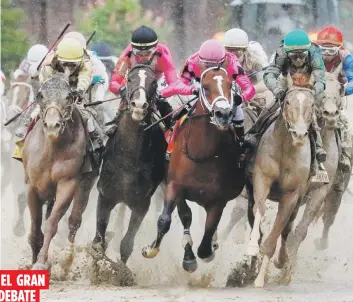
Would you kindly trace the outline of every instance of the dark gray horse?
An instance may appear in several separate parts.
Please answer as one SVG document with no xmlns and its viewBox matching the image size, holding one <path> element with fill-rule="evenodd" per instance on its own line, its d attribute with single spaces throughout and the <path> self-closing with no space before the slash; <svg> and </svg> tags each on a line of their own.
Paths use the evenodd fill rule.
<svg viewBox="0 0 353 302">
<path fill-rule="evenodd" d="M 144 132 L 145 127 L 150 124 L 155 100 L 157 85 L 155 73 L 149 66 L 138 64 L 131 69 L 128 76 L 127 95 L 128 109 L 120 115 L 119 123 L 115 134 L 108 140 L 100 177 L 98 184 L 97 224 L 96 235 L 93 241 L 93 251 L 103 256 L 106 246 L 105 237 L 111 211 L 119 203 L 123 202 L 132 210 L 128 229 L 120 245 L 120 253 L 122 262 L 126 263 L 133 250 L 135 236 L 149 208 L 152 196 L 159 185 L 163 181 L 166 170 L 165 154 L 167 145 L 164 139 L 163 132 L 160 127 L 155 127 Z"/>
</svg>

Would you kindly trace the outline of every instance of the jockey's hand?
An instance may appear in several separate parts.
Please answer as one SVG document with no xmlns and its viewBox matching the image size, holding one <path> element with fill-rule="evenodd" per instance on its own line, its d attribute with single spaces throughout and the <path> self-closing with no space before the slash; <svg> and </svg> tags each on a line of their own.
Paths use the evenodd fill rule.
<svg viewBox="0 0 353 302">
<path fill-rule="evenodd" d="M 83 99 L 84 91 L 80 90 L 75 90 L 71 92 L 71 96 L 76 100 L 76 98 L 78 98 L 78 102 L 82 101 Z"/>
<path fill-rule="evenodd" d="M 283 101 L 286 95 L 286 93 L 283 89 L 279 88 L 274 91 L 274 95 L 277 101 L 278 100 Z"/>
<path fill-rule="evenodd" d="M 195 89 L 192 91 L 192 95 L 199 96 L 199 90 L 197 89 Z"/>
</svg>

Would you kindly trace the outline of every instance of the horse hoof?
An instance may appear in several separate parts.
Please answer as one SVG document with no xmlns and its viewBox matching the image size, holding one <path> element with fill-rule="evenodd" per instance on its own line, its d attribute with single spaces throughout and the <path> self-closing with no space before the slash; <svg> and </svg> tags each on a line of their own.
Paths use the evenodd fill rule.
<svg viewBox="0 0 353 302">
<path fill-rule="evenodd" d="M 13 228 L 13 232 L 16 237 L 20 237 L 24 236 L 25 232 L 25 229 L 23 225 L 21 224 L 15 224 L 17 225 Z"/>
<path fill-rule="evenodd" d="M 314 240 L 314 244 L 316 248 L 316 249 L 321 250 L 326 250 L 328 247 L 328 240 L 323 238 L 318 238 Z"/>
<path fill-rule="evenodd" d="M 156 256 L 159 252 L 159 248 L 151 248 L 150 246 L 146 246 L 142 248 L 142 255 L 146 258 L 152 258 L 156 257 Z"/>
<path fill-rule="evenodd" d="M 208 263 L 212 261 L 215 257 L 215 253 L 212 253 L 212 255 L 210 257 L 201 259 L 203 262 Z"/>
<path fill-rule="evenodd" d="M 183 260 L 183 269 L 187 272 L 192 273 L 196 271 L 198 267 L 198 265 L 196 259 L 192 259 L 194 260 Z"/>
<path fill-rule="evenodd" d="M 254 280 L 254 287 L 257 288 L 263 288 L 264 286 L 264 280 L 261 279 L 261 281 L 259 278 L 256 278 L 255 282 Z"/>
<path fill-rule="evenodd" d="M 39 263 L 35 263 L 32 267 L 32 270 L 48 270 L 49 268 L 50 267 L 46 264 Z"/>
<path fill-rule="evenodd" d="M 95 259 L 101 259 L 103 258 L 105 254 L 104 249 L 100 243 L 92 243 L 91 248 L 89 250 L 89 254 Z"/>
<path fill-rule="evenodd" d="M 284 263 L 277 259 L 274 261 L 274 266 L 278 269 L 280 270 L 281 269 L 284 267 Z"/>
<path fill-rule="evenodd" d="M 257 245 L 249 245 L 251 244 L 248 245 L 247 254 L 250 256 L 257 256 L 259 253 L 259 246 Z"/>
<path fill-rule="evenodd" d="M 71 265 L 73 261 L 73 249 L 67 248 L 60 253 L 58 261 L 59 265 L 63 268 L 67 268 L 66 267 Z"/>
</svg>

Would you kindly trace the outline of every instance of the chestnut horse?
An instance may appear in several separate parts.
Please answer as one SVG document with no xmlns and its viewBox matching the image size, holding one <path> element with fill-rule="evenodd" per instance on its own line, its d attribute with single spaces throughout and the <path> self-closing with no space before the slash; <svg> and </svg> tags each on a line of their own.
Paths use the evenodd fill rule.
<svg viewBox="0 0 353 302">
<path fill-rule="evenodd" d="M 56 234 L 59 222 L 74 198 L 72 211 L 69 220 L 69 243 L 68 247 L 61 256 L 65 256 L 60 263 L 66 271 L 71 264 L 74 240 L 82 221 L 82 215 L 87 205 L 89 194 L 98 175 L 98 166 L 92 172 L 84 173 L 88 142 L 83 119 L 70 92 L 67 73 L 65 77 L 59 74 L 53 76 L 43 83 L 36 99 L 40 109 L 39 120 L 27 137 L 24 143 L 23 154 L 23 164 L 25 172 L 25 180 L 28 185 L 28 203 L 31 216 L 31 228 L 29 240 L 32 250 L 33 269 L 47 269 L 48 253 L 51 241 Z M 44 236 L 41 229 L 42 221 L 42 206 L 48 200 L 53 200 L 48 206 L 47 223 Z"/>
<path fill-rule="evenodd" d="M 231 96 L 231 84 L 225 69 L 217 67 L 210 67 L 203 72 L 200 79 L 200 97 L 180 128 L 179 132 L 170 161 L 165 196 L 164 207 L 157 224 L 158 228 L 156 240 L 149 246 L 143 248 L 142 253 L 145 258 L 154 258 L 159 251 L 160 244 L 165 234 L 169 231 L 172 213 L 177 205 L 179 216 L 184 228 L 184 236 L 182 242 L 185 251 L 184 253 L 183 268 L 190 273 L 197 269 L 197 263 L 192 248 L 193 243 L 190 233 L 190 228 L 192 220 L 192 213 L 185 199 L 196 202 L 205 209 L 207 213 L 204 236 L 198 250 L 198 257 L 207 263 L 214 258 L 214 252 L 218 248 L 216 231 L 224 208 L 229 201 L 235 198 L 241 193 L 244 186 L 244 168 L 238 168 L 237 160 L 241 154 L 230 127 L 233 116 L 233 102 Z"/>
</svg>

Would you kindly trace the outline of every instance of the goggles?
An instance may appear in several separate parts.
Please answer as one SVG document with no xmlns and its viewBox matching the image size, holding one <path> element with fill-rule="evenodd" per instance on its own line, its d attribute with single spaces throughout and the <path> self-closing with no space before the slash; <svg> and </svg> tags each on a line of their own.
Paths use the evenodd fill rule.
<svg viewBox="0 0 353 302">
<path fill-rule="evenodd" d="M 333 56 L 337 54 L 340 48 L 339 46 L 329 46 L 331 47 L 325 46 L 321 46 L 320 44 L 320 48 L 322 52 L 322 55 Z"/>
<path fill-rule="evenodd" d="M 152 48 L 141 50 L 142 49 L 133 48 L 132 50 L 134 54 L 134 55 L 144 57 L 144 56 L 148 56 L 155 52 L 156 48 L 157 47 L 152 47 Z"/>
<path fill-rule="evenodd" d="M 225 59 L 226 58 L 220 59 L 222 60 L 217 60 L 203 59 L 200 57 L 199 59 L 200 63 L 204 64 L 206 68 L 216 67 L 217 66 L 223 64 L 223 63 Z"/>
<path fill-rule="evenodd" d="M 307 58 L 308 56 L 308 51 L 301 51 L 299 52 L 290 52 L 287 54 L 290 59 L 293 60 L 303 60 Z"/>
</svg>

